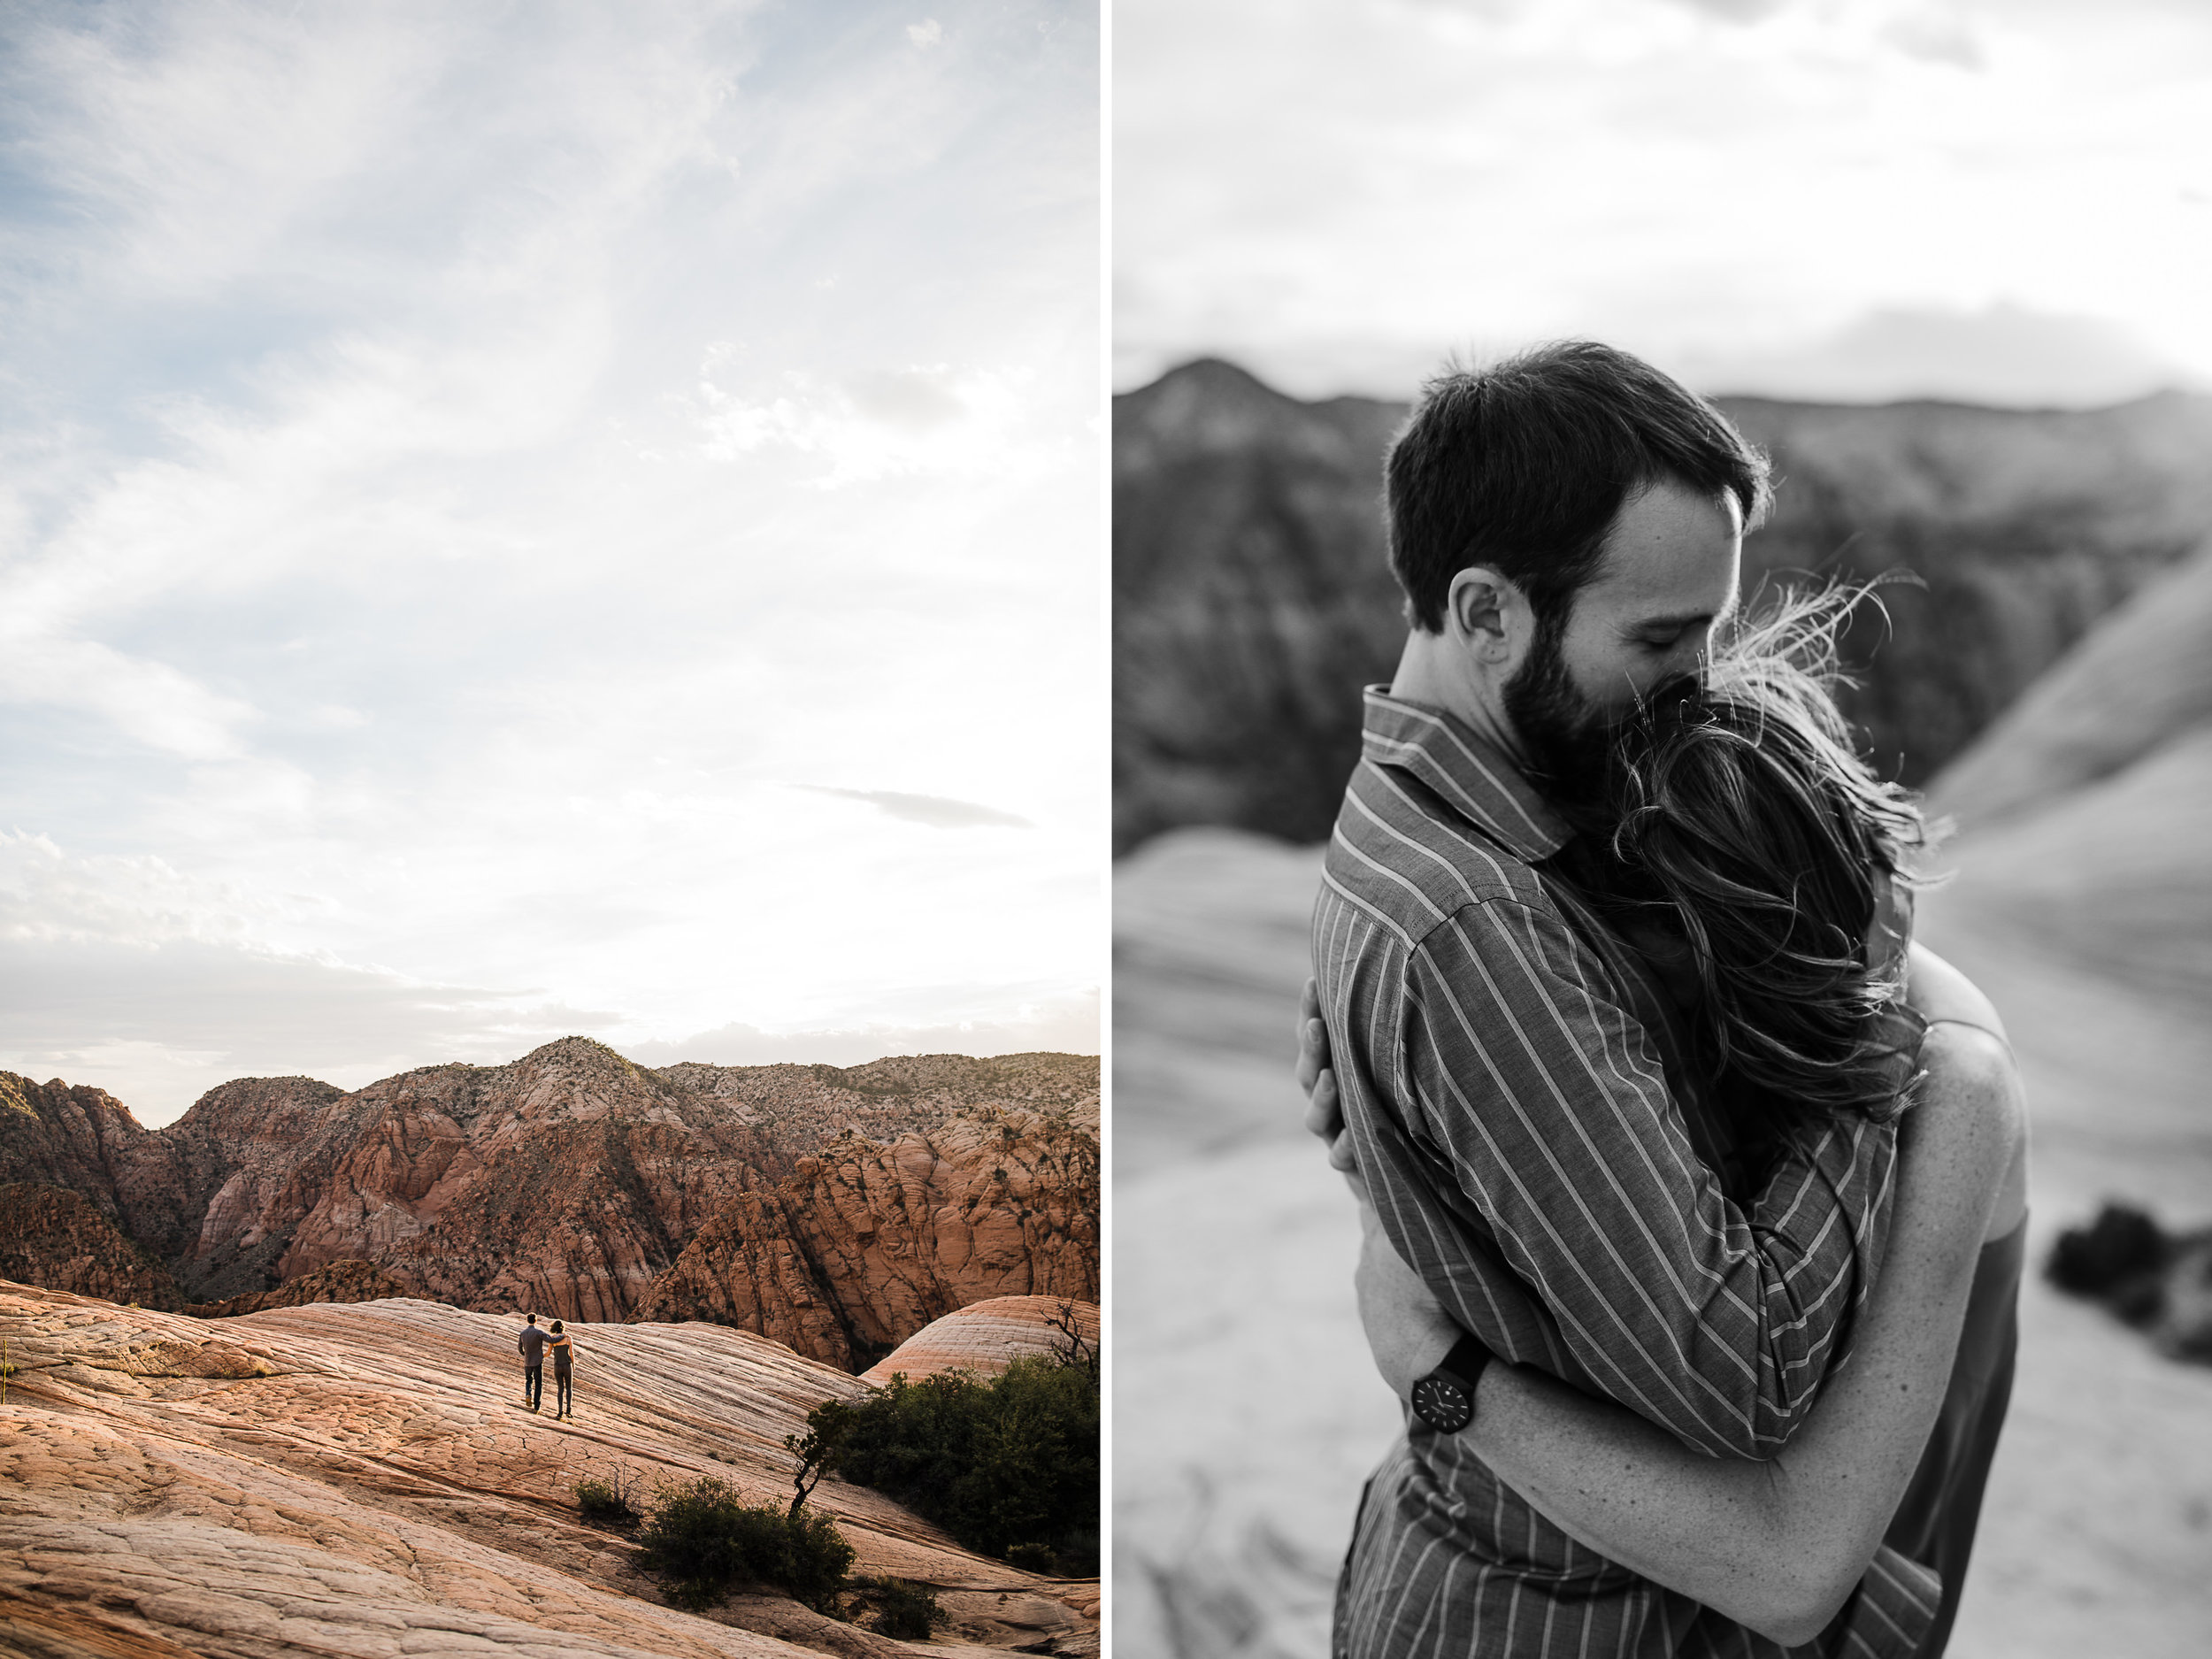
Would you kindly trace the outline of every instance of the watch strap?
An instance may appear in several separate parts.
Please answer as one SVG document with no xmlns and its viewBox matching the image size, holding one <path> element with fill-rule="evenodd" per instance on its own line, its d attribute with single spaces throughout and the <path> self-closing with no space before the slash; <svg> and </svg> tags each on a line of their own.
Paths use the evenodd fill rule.
<svg viewBox="0 0 2212 1659">
<path fill-rule="evenodd" d="M 1495 1356 L 1491 1350 L 1471 1333 L 1463 1333 L 1437 1369 L 1451 1375 L 1465 1388 L 1471 1399 L 1476 1390 L 1480 1376 Z"/>
</svg>

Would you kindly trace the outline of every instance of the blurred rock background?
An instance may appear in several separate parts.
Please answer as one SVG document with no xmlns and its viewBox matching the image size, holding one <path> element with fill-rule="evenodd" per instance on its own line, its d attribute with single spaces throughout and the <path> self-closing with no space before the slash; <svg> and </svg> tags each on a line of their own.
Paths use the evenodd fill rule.
<svg viewBox="0 0 2212 1659">
<path fill-rule="evenodd" d="M 1319 851 L 1357 748 L 1358 687 L 1389 676 L 1403 626 L 1382 551 L 1379 459 L 1403 406 L 1369 399 L 1293 400 L 1227 363 L 1201 361 L 1117 399 L 1115 419 L 1115 1198 L 1117 1645 L 1133 1655 L 1317 1655 L 1360 1483 L 1399 1425 L 1397 1407 L 1370 1369 L 1348 1289 L 1356 1240 L 1348 1200 L 1302 1132 L 1287 1064 Z M 1858 687 L 1849 705 L 1878 762 L 1958 819 L 1951 884 L 1924 897 L 1923 937 L 1978 979 L 2004 1012 L 2028 1079 L 2034 1118 L 2033 1259 L 2109 1195 L 2140 1202 L 2177 1227 L 2212 1218 L 2212 398 L 2170 393 L 2100 411 L 2021 412 L 1927 402 L 1869 407 L 1724 398 L 1728 413 L 1773 455 L 1781 488 L 1772 520 L 1746 543 L 1746 578 L 1903 573 L 1846 641 Z M 2062 1298 L 2036 1278 L 2024 1294 L 2022 1365 L 1953 1655 L 2201 1655 L 2212 1645 L 2212 1371 L 2174 1363 L 2094 1306 Z"/>
</svg>

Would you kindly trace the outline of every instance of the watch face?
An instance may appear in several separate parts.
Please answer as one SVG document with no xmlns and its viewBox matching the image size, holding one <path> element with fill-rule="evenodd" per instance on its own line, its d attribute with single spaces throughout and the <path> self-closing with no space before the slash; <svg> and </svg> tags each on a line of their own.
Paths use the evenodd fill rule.
<svg viewBox="0 0 2212 1659">
<path fill-rule="evenodd" d="M 1434 1372 L 1415 1383 L 1410 1400 L 1415 1412 L 1426 1425 L 1440 1433 L 1456 1433 L 1472 1417 L 1472 1402 L 1466 1389 L 1448 1376 Z"/>
</svg>

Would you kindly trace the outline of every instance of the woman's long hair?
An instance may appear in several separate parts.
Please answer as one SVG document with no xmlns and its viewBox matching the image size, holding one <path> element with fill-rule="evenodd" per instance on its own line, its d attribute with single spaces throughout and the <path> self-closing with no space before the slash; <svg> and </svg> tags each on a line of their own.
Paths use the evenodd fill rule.
<svg viewBox="0 0 2212 1659">
<path fill-rule="evenodd" d="M 1698 984 L 1695 1063 L 1714 1080 L 1740 1134 L 1772 1146 L 1836 1118 L 1887 1119 L 1901 1110 L 1914 1062 L 1909 1031 L 1887 1017 L 1901 994 L 1902 942 L 1878 936 L 1890 883 L 1905 883 L 1904 856 L 1930 839 L 1914 797 L 1876 777 L 1856 754 L 1836 701 L 1838 628 L 1866 589 L 1832 588 L 1809 595 L 1786 595 L 1758 610 L 1718 646 L 1701 679 L 1663 687 L 1622 729 L 1615 766 L 1610 864 L 1632 874 L 1630 911 L 1684 943 Z"/>
</svg>

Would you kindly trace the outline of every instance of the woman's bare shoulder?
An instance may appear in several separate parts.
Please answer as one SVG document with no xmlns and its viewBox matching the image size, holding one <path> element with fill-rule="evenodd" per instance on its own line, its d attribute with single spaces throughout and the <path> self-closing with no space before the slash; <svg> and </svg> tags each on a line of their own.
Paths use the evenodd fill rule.
<svg viewBox="0 0 2212 1659">
<path fill-rule="evenodd" d="M 1907 1002 L 1930 1024 L 1944 1021 L 1980 1028 L 2009 1046 L 2009 1039 L 1999 1013 L 1992 1002 L 1963 972 L 1918 941 L 1912 943 L 1908 956 Z"/>
</svg>

